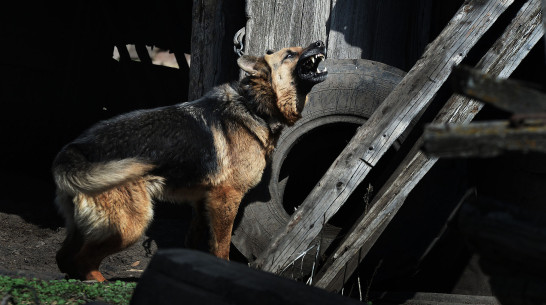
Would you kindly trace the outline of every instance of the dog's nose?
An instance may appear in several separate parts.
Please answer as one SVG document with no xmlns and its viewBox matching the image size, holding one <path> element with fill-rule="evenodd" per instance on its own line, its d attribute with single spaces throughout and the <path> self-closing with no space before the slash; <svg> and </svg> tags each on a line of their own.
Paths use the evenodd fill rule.
<svg viewBox="0 0 546 305">
<path fill-rule="evenodd" d="M 325 46 L 324 42 L 320 40 L 319 40 L 315 42 L 315 46 L 321 48 Z"/>
</svg>

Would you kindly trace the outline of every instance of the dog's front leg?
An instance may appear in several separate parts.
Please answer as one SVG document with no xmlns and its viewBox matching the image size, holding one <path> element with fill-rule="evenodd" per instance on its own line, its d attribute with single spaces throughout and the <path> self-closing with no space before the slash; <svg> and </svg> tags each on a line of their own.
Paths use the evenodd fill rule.
<svg viewBox="0 0 546 305">
<path fill-rule="evenodd" d="M 207 216 L 209 220 L 211 237 L 209 241 L 210 248 L 210 252 L 216 256 L 224 259 L 229 260 L 229 253 L 233 223 L 240 203 L 244 194 L 244 193 L 230 186 L 223 186 L 213 188 L 209 193 L 206 203 Z"/>
</svg>

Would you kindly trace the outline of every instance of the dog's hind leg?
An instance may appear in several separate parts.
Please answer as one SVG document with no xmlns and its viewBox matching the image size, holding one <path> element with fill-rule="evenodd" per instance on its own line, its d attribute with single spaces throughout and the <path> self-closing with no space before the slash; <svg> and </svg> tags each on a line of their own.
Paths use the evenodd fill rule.
<svg viewBox="0 0 546 305">
<path fill-rule="evenodd" d="M 95 280 L 100 282 L 107 281 L 99 270 L 101 262 L 108 256 L 124 249 L 123 245 L 123 237 L 119 233 L 98 241 L 91 240 L 85 242 L 81 249 L 74 259 L 76 263 L 78 278 L 85 280 Z"/>
<path fill-rule="evenodd" d="M 70 277 L 77 276 L 77 271 L 74 262 L 74 257 L 80 250 L 84 242 L 83 235 L 74 223 L 74 208 L 73 197 L 58 190 L 57 194 L 56 203 L 65 219 L 66 231 L 67 231 L 66 236 L 61 248 L 56 252 L 56 261 L 60 271 L 69 275 Z"/>
<path fill-rule="evenodd" d="M 105 279 L 98 269 L 103 259 L 126 248 L 136 242 L 144 233 L 152 219 L 153 215 L 152 203 L 147 180 L 142 179 L 126 183 L 94 196 L 79 194 L 75 201 L 75 224 L 82 233 L 83 237 L 83 244 L 73 260 L 79 278 L 90 280 L 104 281 Z"/>
<path fill-rule="evenodd" d="M 205 204 L 210 227 L 211 238 L 209 242 L 211 253 L 218 257 L 229 260 L 229 252 L 233 225 L 238 208 L 244 193 L 230 186 L 223 185 L 210 190 Z"/>
</svg>

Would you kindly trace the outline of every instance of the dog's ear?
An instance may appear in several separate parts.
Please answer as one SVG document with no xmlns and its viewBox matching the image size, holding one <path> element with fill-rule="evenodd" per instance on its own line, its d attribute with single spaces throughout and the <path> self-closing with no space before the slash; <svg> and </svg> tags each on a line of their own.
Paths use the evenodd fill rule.
<svg viewBox="0 0 546 305">
<path fill-rule="evenodd" d="M 253 75 L 257 73 L 257 68 L 256 70 L 255 66 L 259 59 L 258 57 L 247 55 L 242 55 L 237 61 L 238 66 L 244 71 L 250 74 L 251 75 Z"/>
</svg>

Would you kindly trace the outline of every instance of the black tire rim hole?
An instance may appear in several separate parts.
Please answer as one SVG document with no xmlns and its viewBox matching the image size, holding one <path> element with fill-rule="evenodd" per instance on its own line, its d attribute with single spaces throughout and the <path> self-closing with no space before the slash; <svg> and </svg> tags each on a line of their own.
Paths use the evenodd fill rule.
<svg viewBox="0 0 546 305">
<path fill-rule="evenodd" d="M 301 136 L 289 151 L 281 166 L 278 179 L 278 198 L 282 198 L 282 205 L 287 214 L 292 215 L 306 198 L 351 139 L 360 125 L 354 123 L 341 122 L 322 125 Z M 377 166 L 351 195 L 339 211 L 329 220 L 327 224 L 342 228 L 353 222 L 371 207 L 371 200 L 385 181 L 393 166 L 387 166 L 388 160 L 393 160 L 396 150 L 391 148 L 383 157 Z M 370 194 L 368 190 L 370 184 L 373 188 Z"/>
</svg>

